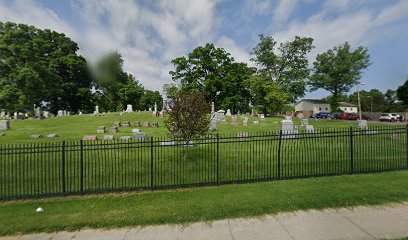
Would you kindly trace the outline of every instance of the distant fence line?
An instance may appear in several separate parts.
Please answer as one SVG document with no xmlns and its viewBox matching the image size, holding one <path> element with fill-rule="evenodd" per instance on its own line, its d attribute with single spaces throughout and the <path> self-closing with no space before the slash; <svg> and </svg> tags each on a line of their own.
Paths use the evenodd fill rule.
<svg viewBox="0 0 408 240">
<path fill-rule="evenodd" d="M 164 138 L 151 138 L 145 141 L 82 141 L 21 144 L 0 144 L 0 199 L 24 198 L 132 190 L 155 189 L 235 183 L 321 176 L 377 172 L 408 169 L 408 126 L 398 126 L 396 127 L 377 127 L 366 129 L 319 129 L 312 133 L 301 131 L 297 133 L 274 132 L 258 133 L 254 136 L 240 137 L 229 135 L 215 135 L 193 140 L 193 143 L 186 146 L 186 141 L 169 140 Z"/>
</svg>

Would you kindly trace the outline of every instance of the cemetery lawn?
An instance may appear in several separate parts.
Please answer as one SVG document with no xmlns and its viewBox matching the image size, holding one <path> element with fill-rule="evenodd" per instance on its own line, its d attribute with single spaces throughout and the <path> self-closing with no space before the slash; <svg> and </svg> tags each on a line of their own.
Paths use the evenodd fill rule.
<svg viewBox="0 0 408 240">
<path fill-rule="evenodd" d="M 10 130 L 5 130 L 1 131 L 5 136 L 0 137 L 0 144 L 19 143 L 31 143 L 52 142 L 66 140 L 81 140 L 84 135 L 96 135 L 99 139 L 103 139 L 104 135 L 110 135 L 109 130 L 115 121 L 123 122 L 124 121 L 130 121 L 132 125 L 130 128 L 121 127 L 118 133 L 113 134 L 117 140 L 122 136 L 132 136 L 133 123 L 139 120 L 142 124 L 146 121 L 152 123 L 157 121 L 159 124 L 159 128 L 147 127 L 139 127 L 140 131 L 146 132 L 148 137 L 161 137 L 168 136 L 168 131 L 164 126 L 162 117 L 153 117 L 151 112 L 134 112 L 132 113 L 124 113 L 122 117 L 119 113 L 111 113 L 99 116 L 94 116 L 89 114 L 60 117 L 55 117 L 43 120 L 27 119 L 18 121 L 10 120 Z M 257 117 L 249 117 L 248 126 L 243 126 L 242 122 L 245 116 L 238 117 L 238 125 L 231 125 L 230 117 L 226 117 L 227 122 L 218 122 L 218 133 L 223 134 L 235 134 L 241 132 L 256 133 L 276 131 L 280 130 L 280 123 L 284 118 L 271 118 L 261 119 Z M 338 128 L 356 126 L 356 121 L 330 120 L 318 120 L 310 119 L 309 123 L 314 125 L 315 129 L 324 128 Z M 97 134 L 96 131 L 99 126 L 105 126 L 108 132 L 104 134 Z M 49 134 L 57 134 L 60 138 L 49 139 L 45 137 Z M 37 135 L 42 134 L 43 139 L 31 139 L 29 135 Z M 300 119 L 294 119 L 295 124 L 300 124 Z M 253 125 L 255 120 L 261 122 L 257 125 Z M 378 123 L 372 123 L 370 126 L 381 125 Z"/>
<path fill-rule="evenodd" d="M 328 177 L 278 181 L 199 188 L 165 191 L 81 196 L 63 197 L 44 199 L 0 202 L 0 235 L 11 235 L 19 233 L 42 232 L 49 232 L 65 230 L 75 230 L 83 228 L 113 228 L 161 224 L 184 224 L 199 221 L 209 221 L 218 219 L 259 216 L 281 212 L 300 210 L 347 207 L 408 201 L 408 171 L 386 173 Z M 46 210 L 42 213 L 35 213 L 35 209 L 41 206 Z"/>
</svg>

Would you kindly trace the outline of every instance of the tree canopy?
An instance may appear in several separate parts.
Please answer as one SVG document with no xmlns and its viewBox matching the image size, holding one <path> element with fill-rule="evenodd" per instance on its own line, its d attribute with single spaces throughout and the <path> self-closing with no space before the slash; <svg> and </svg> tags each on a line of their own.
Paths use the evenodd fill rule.
<svg viewBox="0 0 408 240">
<path fill-rule="evenodd" d="M 82 106 L 87 105 L 90 99 L 86 98 L 76 97 L 86 90 L 90 89 L 92 81 L 85 59 L 81 56 L 77 54 L 78 49 L 78 45 L 73 41 L 62 33 L 58 33 L 47 29 L 43 30 L 23 24 L 19 24 L 8 22 L 4 23 L 0 21 L 0 107 L 10 112 L 17 111 L 33 111 L 34 105 L 40 106 L 44 103 L 48 103 L 48 108 L 54 112 L 61 108 L 76 112 Z"/>
<path fill-rule="evenodd" d="M 338 109 L 338 97 L 340 94 L 348 92 L 357 82 L 361 78 L 362 72 L 365 69 L 370 65 L 369 56 L 367 48 L 361 46 L 353 51 L 349 43 L 345 42 L 344 44 L 335 47 L 323 53 L 317 55 L 315 62 L 313 63 L 314 67 L 312 76 L 309 82 L 310 90 L 313 91 L 319 89 L 323 89 L 332 93 L 331 104 L 331 108 L 334 110 Z"/>
<path fill-rule="evenodd" d="M 403 85 L 399 86 L 397 90 L 397 94 L 398 100 L 402 101 L 402 103 L 406 106 L 404 107 L 408 107 L 408 78 L 407 80 Z"/>
</svg>

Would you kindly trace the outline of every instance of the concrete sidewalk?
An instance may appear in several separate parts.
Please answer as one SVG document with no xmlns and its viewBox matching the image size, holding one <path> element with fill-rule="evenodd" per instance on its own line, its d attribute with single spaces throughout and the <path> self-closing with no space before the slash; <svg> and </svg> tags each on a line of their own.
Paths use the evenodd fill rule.
<svg viewBox="0 0 408 240">
<path fill-rule="evenodd" d="M 408 236 L 408 203 L 373 207 L 358 207 L 351 209 L 329 209 L 321 211 L 302 211 L 265 216 L 261 218 L 241 219 L 223 220 L 210 223 L 196 223 L 186 226 L 155 226 L 140 228 L 106 230 L 83 230 L 75 232 L 61 232 L 49 234 L 37 234 L 20 236 L 0 237 L 0 240 L 43 240 L 47 239 L 58 240 L 64 240 L 73 239 L 77 240 L 92 239 L 104 240 L 109 239 L 144 240 L 208 240 L 250 240 L 291 239 L 295 240 L 302 239 L 320 240 L 341 239 L 394 239 Z"/>
</svg>

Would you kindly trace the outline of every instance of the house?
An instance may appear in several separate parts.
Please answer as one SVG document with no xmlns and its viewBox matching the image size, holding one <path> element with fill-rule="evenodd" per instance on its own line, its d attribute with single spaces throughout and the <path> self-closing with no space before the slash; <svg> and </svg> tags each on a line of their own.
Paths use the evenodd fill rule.
<svg viewBox="0 0 408 240">
<path fill-rule="evenodd" d="M 295 105 L 295 115 L 301 113 L 305 116 L 309 116 L 316 113 L 329 113 L 332 111 L 329 102 L 323 100 L 315 99 L 303 99 Z M 339 108 L 346 113 L 357 113 L 358 109 L 356 105 L 344 102 L 339 102 Z"/>
</svg>

